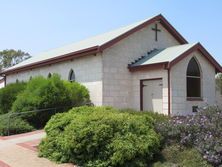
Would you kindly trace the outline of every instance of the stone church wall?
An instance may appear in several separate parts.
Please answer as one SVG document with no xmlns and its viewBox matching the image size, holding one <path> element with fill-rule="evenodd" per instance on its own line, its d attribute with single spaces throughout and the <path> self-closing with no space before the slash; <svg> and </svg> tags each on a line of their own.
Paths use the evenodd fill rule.
<svg viewBox="0 0 222 167">
<path fill-rule="evenodd" d="M 4 80 L 0 80 L 0 89 L 4 87 L 5 85 Z"/>
<path fill-rule="evenodd" d="M 215 96 L 215 68 L 198 52 L 194 52 L 179 62 L 174 66 L 172 67 L 171 72 L 171 104 L 172 108 L 170 109 L 173 111 L 172 115 L 184 114 L 182 115 L 192 114 L 192 106 L 197 106 L 202 107 L 208 105 L 215 105 L 216 101 Z M 187 101 L 186 88 L 186 73 L 189 61 L 194 56 L 195 56 L 199 63 L 201 70 L 202 75 L 201 82 L 201 89 L 203 101 Z"/>
<path fill-rule="evenodd" d="M 162 109 L 162 114 L 168 115 L 168 71 L 163 69 L 156 69 L 158 70 L 146 71 L 141 71 L 135 72 L 133 73 L 132 82 L 132 92 L 133 96 L 132 97 L 132 101 L 131 103 L 133 108 L 138 109 L 140 109 L 140 80 L 149 79 L 158 78 L 162 78 L 162 82 L 163 86 L 162 93 L 163 101 L 162 99 L 163 104 Z"/>
<path fill-rule="evenodd" d="M 216 103 L 222 110 L 222 93 L 218 90 L 216 90 Z"/>
<path fill-rule="evenodd" d="M 153 24 L 133 34 L 110 48 L 106 49 L 103 53 L 103 105 L 111 105 L 120 108 L 132 108 L 140 110 L 139 85 L 141 79 L 147 79 L 152 78 L 163 77 L 165 84 L 166 71 L 156 71 L 152 73 L 146 72 L 139 72 L 134 74 L 128 70 L 127 65 L 145 54 L 149 51 L 155 48 L 165 48 L 171 46 L 177 45 L 179 44 L 159 23 L 158 26 L 161 30 L 158 34 L 158 41 L 155 41 L 155 32 L 151 30 L 155 25 Z M 164 103 L 164 113 L 167 107 Z M 168 91 L 164 87 L 164 92 Z"/>
<path fill-rule="evenodd" d="M 49 73 L 54 74 L 52 73 L 56 73 L 60 75 L 62 79 L 67 80 L 68 80 L 68 77 L 70 69 L 73 69 L 75 73 L 76 79 L 76 81 L 81 83 L 87 87 L 89 89 L 92 102 L 96 105 L 102 105 L 102 61 L 101 54 L 97 54 L 96 56 L 92 55 L 80 58 L 73 59 L 72 61 L 68 61 L 50 65 L 43 67 L 21 72 L 7 76 L 6 82 L 7 84 L 16 82 L 16 80 L 21 81 L 26 81 L 30 79 L 30 77 L 32 77 L 40 75 L 46 77 L 47 77 Z"/>
</svg>

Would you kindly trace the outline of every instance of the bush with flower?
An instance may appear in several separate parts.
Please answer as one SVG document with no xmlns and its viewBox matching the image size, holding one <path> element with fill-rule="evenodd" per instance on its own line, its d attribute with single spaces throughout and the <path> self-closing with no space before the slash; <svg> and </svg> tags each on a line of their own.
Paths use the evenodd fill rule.
<svg viewBox="0 0 222 167">
<path fill-rule="evenodd" d="M 165 144 L 173 144 L 178 143 L 183 146 L 195 148 L 202 154 L 203 158 L 207 160 L 207 161 L 215 166 L 219 166 L 222 165 L 222 110 L 216 107 L 208 107 L 208 108 L 200 112 L 195 115 L 192 115 L 184 117 L 180 117 L 178 116 L 173 118 L 166 122 L 158 123 L 156 125 L 156 129 L 163 137 Z"/>
</svg>

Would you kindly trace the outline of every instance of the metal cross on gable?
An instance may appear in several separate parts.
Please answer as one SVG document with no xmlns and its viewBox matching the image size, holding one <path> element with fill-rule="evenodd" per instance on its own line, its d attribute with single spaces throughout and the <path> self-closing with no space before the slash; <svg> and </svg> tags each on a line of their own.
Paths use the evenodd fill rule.
<svg viewBox="0 0 222 167">
<path fill-rule="evenodd" d="M 162 32 L 160 31 L 162 30 L 158 29 L 158 24 L 155 24 L 155 28 L 152 28 L 153 31 L 155 31 L 155 40 L 158 41 L 158 32 Z"/>
</svg>

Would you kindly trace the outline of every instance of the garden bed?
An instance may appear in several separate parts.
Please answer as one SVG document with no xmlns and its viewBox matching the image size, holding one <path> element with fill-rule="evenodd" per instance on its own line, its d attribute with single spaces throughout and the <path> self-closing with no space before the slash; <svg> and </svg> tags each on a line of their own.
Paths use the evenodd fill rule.
<svg viewBox="0 0 222 167">
<path fill-rule="evenodd" d="M 45 157 L 51 160 L 62 163 L 62 162 L 77 164 L 81 166 L 97 166 L 106 167 L 110 166 L 117 167 L 147 167 L 170 167 L 174 166 L 193 167 L 209 167 L 221 165 L 221 152 L 220 147 L 221 145 L 222 111 L 216 108 L 209 108 L 205 111 L 193 116 L 168 118 L 162 115 L 150 112 L 139 112 L 131 110 L 119 110 L 109 107 L 80 107 L 72 110 L 67 113 L 59 114 L 55 116 L 50 120 L 45 128 L 47 135 L 40 145 L 40 156 Z M 209 134 L 213 135 L 209 139 L 203 137 Z"/>
</svg>

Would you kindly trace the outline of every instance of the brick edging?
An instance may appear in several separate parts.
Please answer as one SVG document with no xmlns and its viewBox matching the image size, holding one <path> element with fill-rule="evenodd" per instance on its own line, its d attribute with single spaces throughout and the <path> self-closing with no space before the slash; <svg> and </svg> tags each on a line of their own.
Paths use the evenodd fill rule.
<svg viewBox="0 0 222 167">
<path fill-rule="evenodd" d="M 41 141 L 41 139 L 38 139 L 30 141 L 27 142 L 15 144 L 17 145 L 30 150 L 37 152 L 38 150 L 37 146 L 38 146 Z"/>
<path fill-rule="evenodd" d="M 0 160 L 0 167 L 12 167 L 10 166 L 4 162 Z"/>
<path fill-rule="evenodd" d="M 37 152 L 39 150 L 33 146 L 29 145 L 25 143 L 19 143 L 17 144 L 16 145 L 20 146 L 29 150 L 31 150 L 35 152 Z"/>
</svg>

